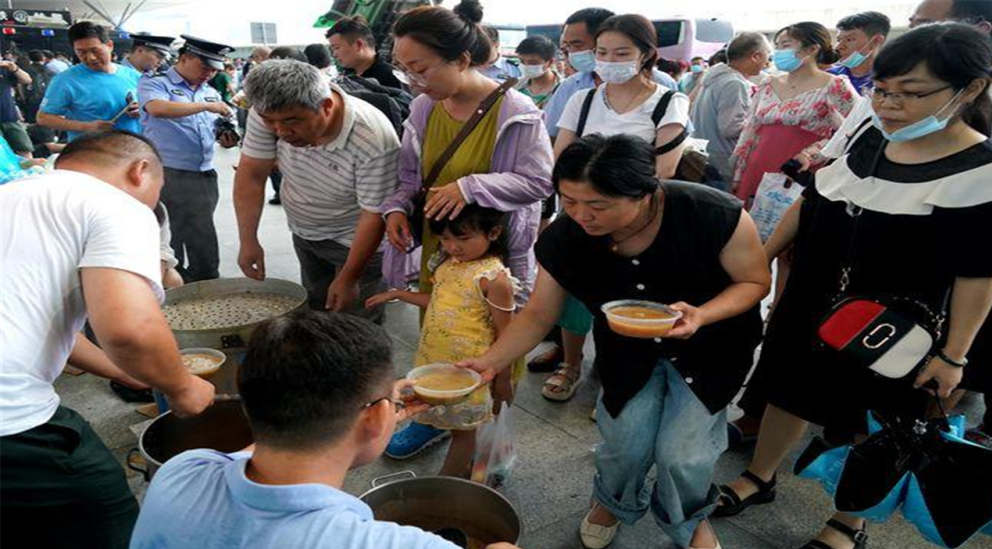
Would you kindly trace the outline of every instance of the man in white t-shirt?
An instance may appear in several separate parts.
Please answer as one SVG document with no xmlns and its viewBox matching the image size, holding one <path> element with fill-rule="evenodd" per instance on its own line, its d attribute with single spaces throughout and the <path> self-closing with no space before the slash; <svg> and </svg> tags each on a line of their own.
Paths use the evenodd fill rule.
<svg viewBox="0 0 992 549">
<path fill-rule="evenodd" d="M 283 179 L 281 195 L 311 309 L 351 313 L 382 322 L 382 307 L 369 311 L 362 306 L 368 298 L 383 290 L 381 242 L 385 231 L 380 207 L 398 186 L 397 171 L 400 142 L 387 117 L 373 106 L 342 91 L 313 66 L 292 60 L 269 61 L 253 69 L 244 86 L 252 107 L 235 181 L 234 197 L 240 236 L 239 265 L 246 276 L 257 279 L 265 278 L 265 256 L 256 234 L 263 207 L 265 183 L 277 160 Z"/>
<path fill-rule="evenodd" d="M 176 343 L 159 307 L 162 297 L 158 227 L 151 209 L 158 201 L 163 179 L 162 165 L 154 147 L 143 137 L 119 131 L 80 137 L 67 146 L 52 173 L 11 183 L 0 188 L 0 250 L 0 349 L 0 496 L 4 520 L 0 545 L 13 546 L 29 542 L 38 547 L 127 548 L 138 509 L 119 463 L 83 418 L 61 404 L 52 384 L 68 362 L 117 381 L 138 380 L 166 393 L 174 411 L 182 415 L 198 414 L 213 401 L 213 385 L 189 374 L 181 362 Z M 78 335 L 87 317 L 104 348 L 105 355 Z"/>
</svg>

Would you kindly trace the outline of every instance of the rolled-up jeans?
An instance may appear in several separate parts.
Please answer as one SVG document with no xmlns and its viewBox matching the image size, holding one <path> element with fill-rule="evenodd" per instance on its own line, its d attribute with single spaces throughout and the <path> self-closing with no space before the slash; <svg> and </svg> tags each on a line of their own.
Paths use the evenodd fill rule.
<svg viewBox="0 0 992 549">
<path fill-rule="evenodd" d="M 718 492 L 712 482 L 716 462 L 727 446 L 726 409 L 714 415 L 693 393 L 682 376 L 667 359 L 661 359 L 645 387 L 629 401 L 617 417 L 611 417 L 604 407 L 601 396 L 597 405 L 597 425 L 603 441 L 597 452 L 594 498 L 627 526 L 634 524 L 650 510 L 659 526 L 679 547 L 687 547 L 698 524 L 709 516 L 716 507 Z M 657 467 L 657 478 L 649 492 L 646 488 L 647 476 L 653 465 Z"/>
</svg>

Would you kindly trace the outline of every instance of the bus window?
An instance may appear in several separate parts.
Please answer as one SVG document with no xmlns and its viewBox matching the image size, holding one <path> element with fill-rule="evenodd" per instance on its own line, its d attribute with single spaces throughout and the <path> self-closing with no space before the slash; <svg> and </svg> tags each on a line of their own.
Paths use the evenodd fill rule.
<svg viewBox="0 0 992 549">
<path fill-rule="evenodd" d="M 662 48 L 675 46 L 682 43 L 684 39 L 684 30 L 686 26 L 683 21 L 677 20 L 670 20 L 666 21 L 655 21 L 653 22 L 658 38 L 658 42 L 657 47 Z"/>
</svg>

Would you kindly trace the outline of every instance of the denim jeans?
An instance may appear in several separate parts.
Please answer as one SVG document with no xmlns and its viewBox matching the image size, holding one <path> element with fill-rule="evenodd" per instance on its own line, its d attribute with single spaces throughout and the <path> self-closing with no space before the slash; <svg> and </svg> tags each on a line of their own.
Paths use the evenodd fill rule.
<svg viewBox="0 0 992 549">
<path fill-rule="evenodd" d="M 594 498 L 626 525 L 634 524 L 650 510 L 663 531 L 681 547 L 687 547 L 695 528 L 715 510 L 718 493 L 712 482 L 715 464 L 727 445 L 726 410 L 713 415 L 693 393 L 681 375 L 667 359 L 662 359 L 658 364 L 650 380 L 640 392 L 627 403 L 618 417 L 611 417 L 600 399 L 597 406 L 597 425 L 603 440 L 596 457 L 597 473 L 594 482 Z M 650 492 L 646 486 L 647 474 L 656 465 L 657 477 Z"/>
</svg>

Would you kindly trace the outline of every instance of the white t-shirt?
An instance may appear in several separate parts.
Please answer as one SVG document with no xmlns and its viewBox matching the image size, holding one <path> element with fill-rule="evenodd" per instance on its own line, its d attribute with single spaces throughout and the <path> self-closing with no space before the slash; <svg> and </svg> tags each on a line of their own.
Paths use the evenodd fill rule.
<svg viewBox="0 0 992 549">
<path fill-rule="evenodd" d="M 0 350 L 0 437 L 17 434 L 46 423 L 56 411 L 60 401 L 52 385 L 65 366 L 76 336 L 86 320 L 86 309 L 81 289 L 80 268 L 112 268 L 133 272 L 146 278 L 159 299 L 165 298 L 160 281 L 159 228 L 152 210 L 117 188 L 86 174 L 65 170 L 57 170 L 49 174 L 10 183 L 0 188 Z"/>
<path fill-rule="evenodd" d="M 655 145 L 657 129 L 670 124 L 678 124 L 687 128 L 689 123 L 690 100 L 685 94 L 677 93 L 673 96 L 663 117 L 656 126 L 652 121 L 652 115 L 656 106 L 668 89 L 659 85 L 653 94 L 639 106 L 623 114 L 617 114 L 611 107 L 605 94 L 606 85 L 602 85 L 594 90 L 596 96 L 591 105 L 583 135 L 598 133 L 606 137 L 618 134 L 634 135 Z M 583 104 L 587 96 L 592 90 L 575 93 L 570 99 L 558 124 L 558 128 L 576 132 Z"/>
</svg>

